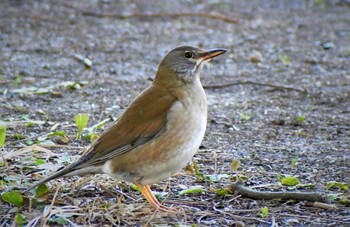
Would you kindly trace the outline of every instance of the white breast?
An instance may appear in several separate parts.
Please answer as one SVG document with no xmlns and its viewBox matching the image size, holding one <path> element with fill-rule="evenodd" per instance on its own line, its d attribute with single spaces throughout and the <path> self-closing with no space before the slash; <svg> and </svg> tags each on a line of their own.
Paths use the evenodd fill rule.
<svg viewBox="0 0 350 227">
<path fill-rule="evenodd" d="M 108 174 L 113 177 L 119 179 L 148 185 L 166 179 L 173 174 L 179 172 L 192 158 L 197 151 L 203 139 L 206 127 L 207 119 L 207 105 L 206 96 L 202 87 L 198 79 L 194 84 L 189 84 L 175 90 L 178 99 L 169 110 L 167 117 L 166 129 L 162 134 L 148 142 L 128 152 L 128 156 L 133 158 L 128 159 L 129 164 L 133 166 L 132 170 L 127 168 L 118 172 L 112 172 L 110 167 L 111 161 L 107 161 L 103 167 L 103 172 Z M 138 163 L 134 163 L 136 159 Z"/>
</svg>

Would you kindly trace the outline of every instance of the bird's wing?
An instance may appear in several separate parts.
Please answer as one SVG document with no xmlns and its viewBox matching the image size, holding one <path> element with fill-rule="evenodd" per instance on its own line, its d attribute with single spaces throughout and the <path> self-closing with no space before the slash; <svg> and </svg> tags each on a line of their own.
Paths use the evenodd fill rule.
<svg viewBox="0 0 350 227">
<path fill-rule="evenodd" d="M 74 167 L 71 169 L 79 169 L 87 166 L 103 164 L 106 161 L 114 157 L 124 153 L 138 146 L 143 144 L 162 133 L 165 128 L 167 115 L 168 111 L 177 99 L 177 98 L 164 88 L 153 85 L 138 96 L 114 124 L 103 133 L 99 138 L 82 156 L 76 163 L 73 163 Z"/>
<path fill-rule="evenodd" d="M 131 150 L 136 147 L 145 143 L 163 133 L 166 128 L 167 113 L 177 98 L 168 91 L 161 87 L 153 85 L 138 96 L 113 125 L 104 132 L 95 143 L 91 145 L 89 149 L 75 162 L 59 170 L 53 174 L 41 180 L 30 187 L 25 192 L 34 188 L 41 184 L 76 171 L 82 170 L 81 173 L 91 173 L 93 168 L 84 168 L 96 165 L 101 165 L 106 161 Z"/>
</svg>

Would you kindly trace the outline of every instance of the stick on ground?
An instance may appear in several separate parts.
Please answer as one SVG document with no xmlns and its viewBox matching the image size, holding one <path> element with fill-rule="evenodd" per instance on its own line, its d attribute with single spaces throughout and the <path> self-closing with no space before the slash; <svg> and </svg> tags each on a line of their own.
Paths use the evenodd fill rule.
<svg viewBox="0 0 350 227">
<path fill-rule="evenodd" d="M 263 192 L 251 189 L 252 188 L 246 187 L 240 182 L 236 182 L 228 186 L 228 189 L 232 191 L 237 192 L 244 197 L 261 200 L 270 200 L 274 199 L 291 200 L 304 201 L 321 202 L 325 202 L 326 200 L 326 196 L 322 195 L 321 193 L 299 192 L 269 192 L 265 191 Z"/>
</svg>

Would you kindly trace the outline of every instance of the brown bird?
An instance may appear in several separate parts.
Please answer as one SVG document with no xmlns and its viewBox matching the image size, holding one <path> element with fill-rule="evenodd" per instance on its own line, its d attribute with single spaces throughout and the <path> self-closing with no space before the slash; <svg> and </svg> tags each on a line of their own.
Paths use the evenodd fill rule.
<svg viewBox="0 0 350 227">
<path fill-rule="evenodd" d="M 203 65 L 211 59 L 226 52 L 226 50 L 218 49 L 207 51 L 188 46 L 182 46 L 170 51 L 160 63 L 154 80 L 151 86 L 138 95 L 125 111 L 84 153 L 77 161 L 67 166 L 48 177 L 41 180 L 25 191 L 28 191 L 48 181 L 63 176 L 68 176 L 92 174 L 107 174 L 113 178 L 135 183 L 147 200 L 154 208 L 165 211 L 173 210 L 160 204 L 152 192 L 149 185 L 165 179 L 182 169 L 192 158 L 200 146 L 206 129 L 207 117 L 207 101 L 205 92 L 200 81 L 200 73 Z"/>
</svg>

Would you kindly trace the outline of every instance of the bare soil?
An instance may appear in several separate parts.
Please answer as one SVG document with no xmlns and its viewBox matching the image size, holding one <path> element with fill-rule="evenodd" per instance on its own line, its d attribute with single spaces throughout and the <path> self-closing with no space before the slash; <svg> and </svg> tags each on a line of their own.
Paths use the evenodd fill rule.
<svg viewBox="0 0 350 227">
<path fill-rule="evenodd" d="M 206 86 L 209 104 L 208 128 L 203 143 L 193 161 L 199 166 L 199 172 L 184 171 L 168 180 L 152 186 L 166 206 L 183 207 L 183 214 L 156 213 L 131 184 L 108 178 L 104 175 L 66 178 L 53 181 L 47 184 L 51 192 L 38 199 L 30 193 L 24 194 L 24 205 L 18 208 L 0 200 L 0 226 L 13 226 L 16 214 L 22 214 L 31 225 L 54 225 L 62 224 L 96 226 L 107 225 L 133 226 L 138 225 L 169 226 L 231 226 L 244 224 L 248 226 L 329 226 L 350 226 L 349 190 L 325 187 L 330 180 L 350 184 L 350 4 L 348 0 L 320 1 L 269 1 L 265 0 L 239 1 L 116 1 L 104 0 L 75 1 L 5 0 L 0 2 L 0 119 L 7 127 L 6 144 L 0 151 L 2 157 L 8 157 L 0 167 L 0 191 L 3 192 L 14 186 L 27 187 L 53 170 L 75 159 L 88 143 L 88 139 L 77 140 L 74 114 L 87 113 L 90 118 L 88 128 L 107 118 L 116 119 L 135 96 L 150 84 L 159 62 L 168 51 L 180 45 L 191 45 L 207 49 L 224 48 L 229 52 L 215 60 L 203 71 L 202 82 Z M 332 201 L 338 210 L 321 209 L 303 201 L 274 201 L 255 200 L 234 195 L 217 195 L 214 189 L 226 188 L 238 175 L 245 180 L 244 184 L 262 191 L 307 191 L 339 196 L 343 201 Z M 170 16 L 165 14 L 196 12 L 212 13 L 232 18 L 232 21 L 197 15 Z M 292 175 L 300 180 L 300 187 L 281 186 L 279 176 Z M 57 156 L 30 150 L 20 153 L 22 148 L 40 142 Z M 179 195 L 180 190 L 201 186 L 203 193 Z M 46 137 L 50 133 L 58 130 L 66 132 L 67 138 Z M 248 81 L 260 84 L 243 84 L 213 88 L 209 86 Z M 93 66 L 87 67 L 76 55 L 90 59 Z M 233 159 L 241 164 L 236 171 L 230 168 Z M 201 174 L 222 179 L 201 180 Z M 268 207 L 268 215 L 260 216 L 262 207 Z M 40 158 L 47 164 L 37 166 L 33 163 Z M 158 12 L 164 15 L 139 16 Z M 120 14 L 133 16 L 122 18 Z M 311 184 L 311 188 L 301 184 Z M 103 128 L 111 124 L 111 120 Z"/>
</svg>

